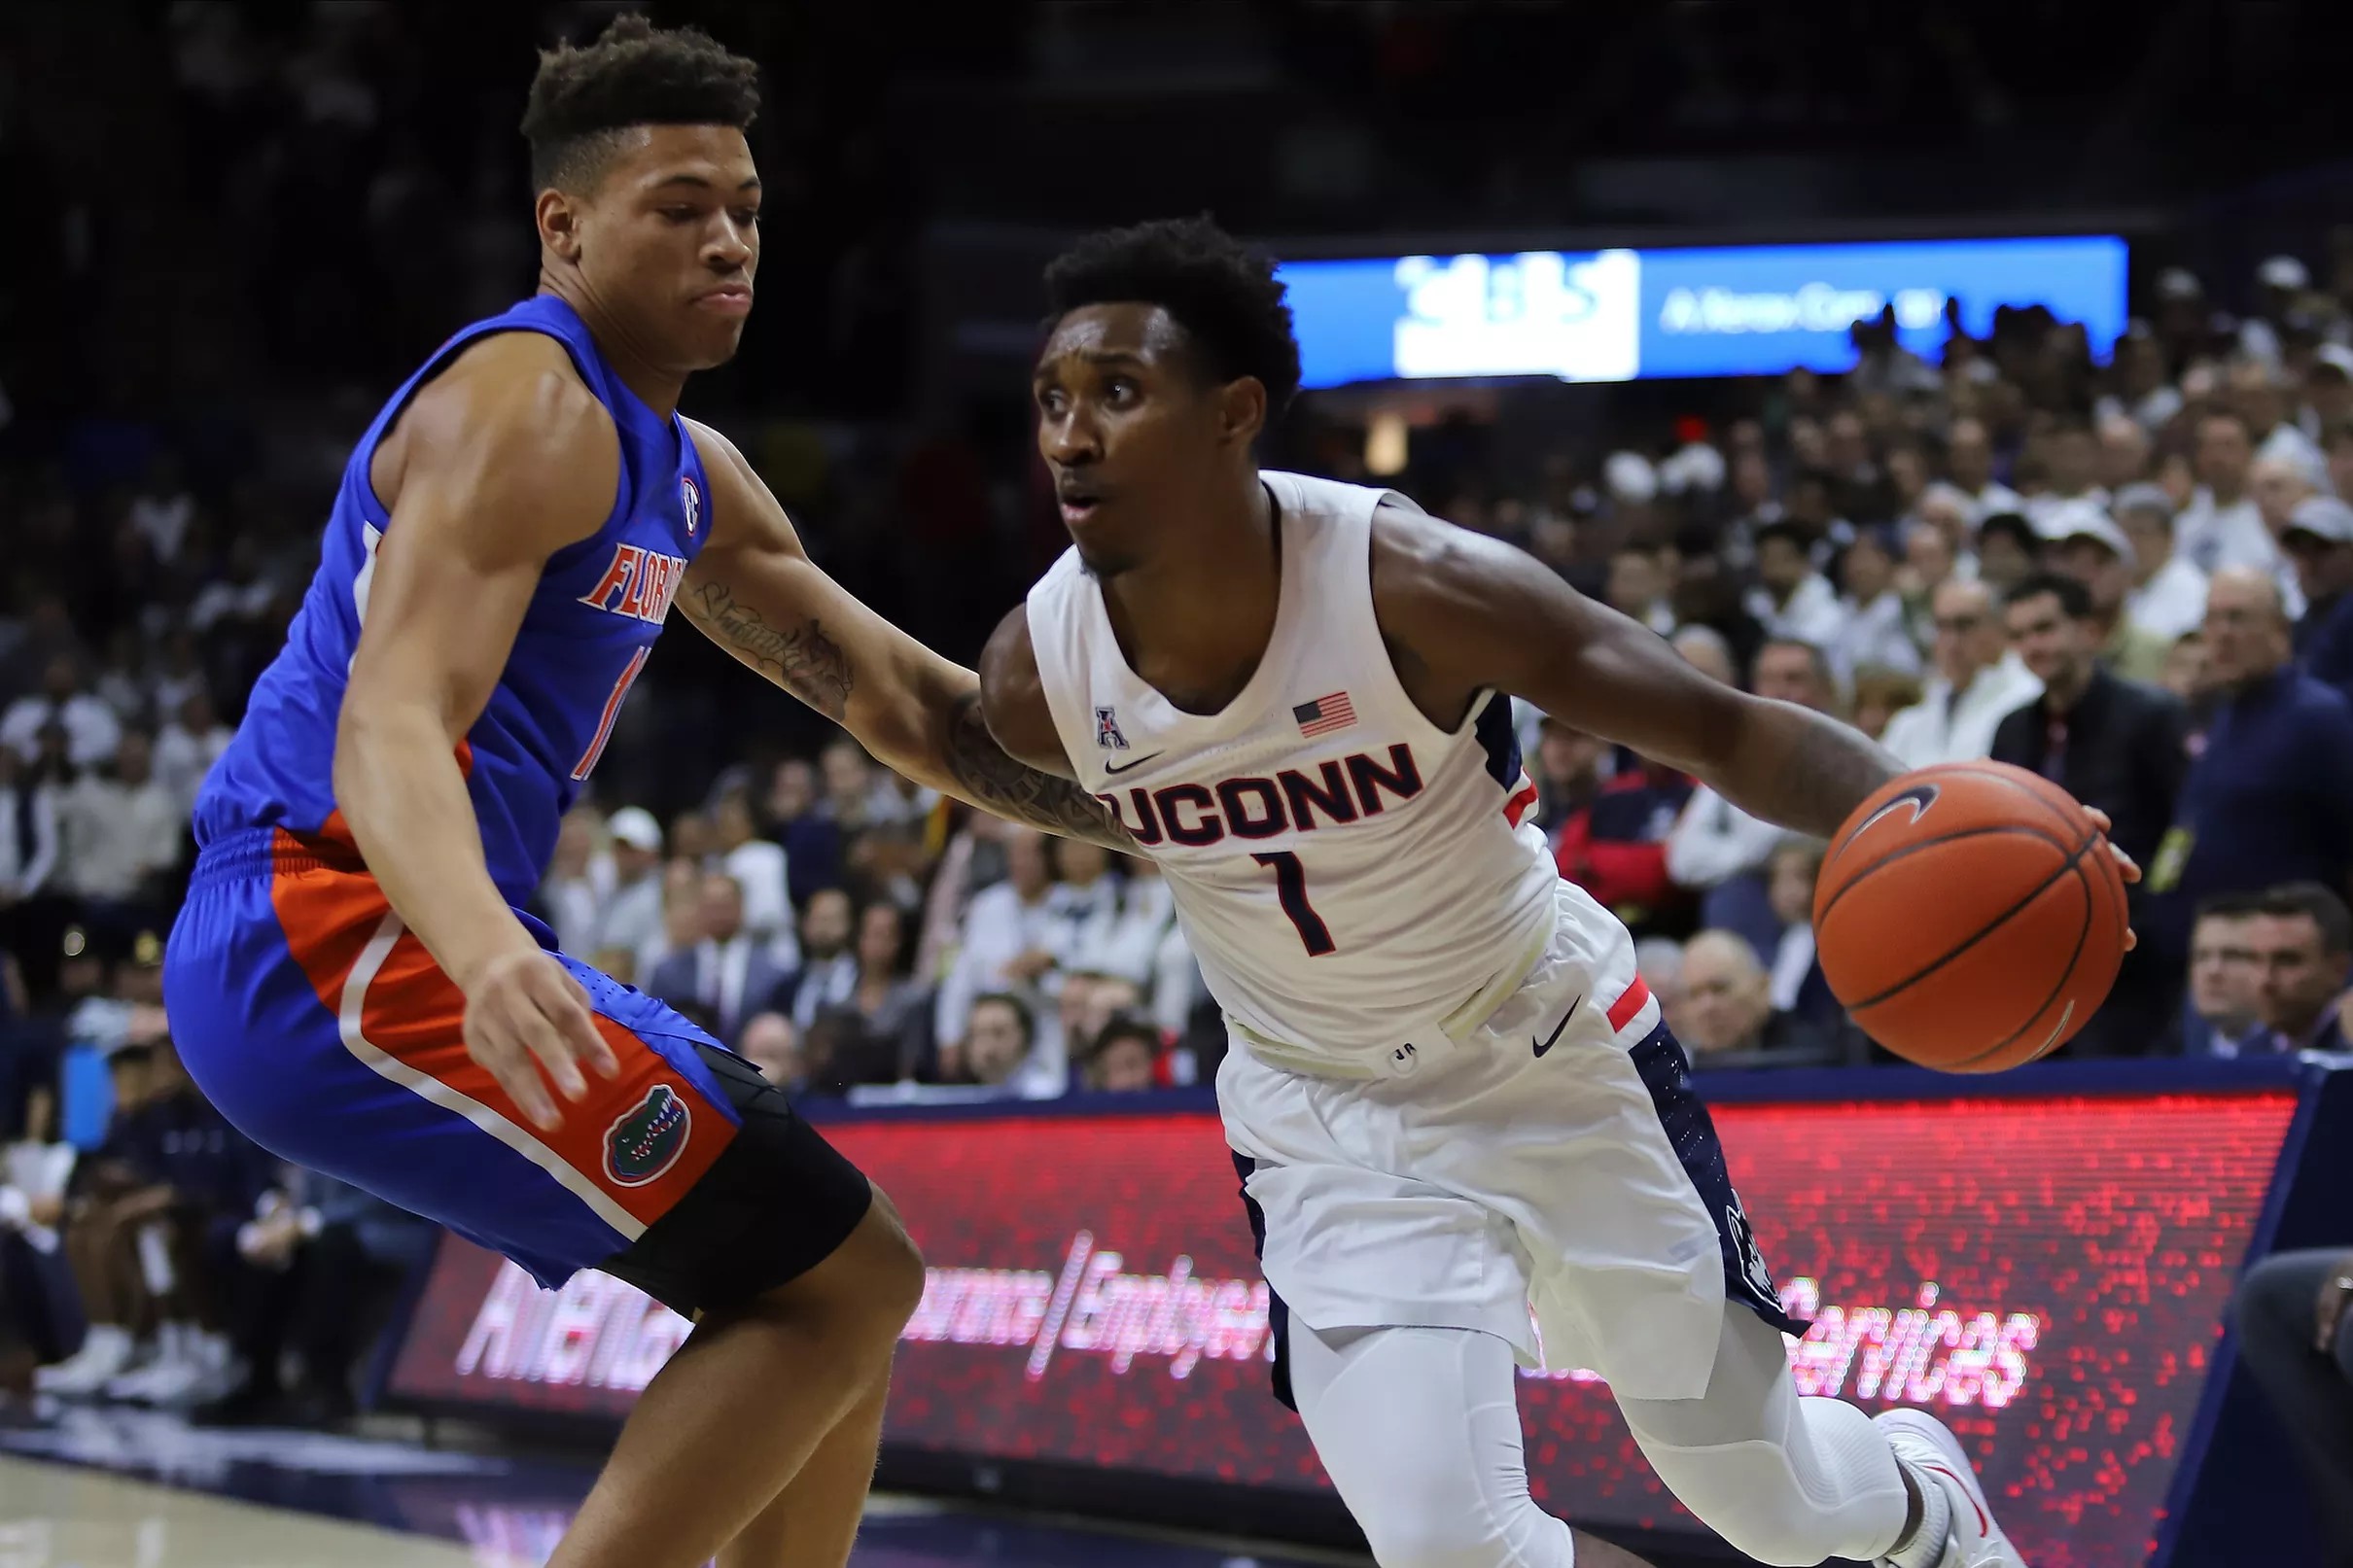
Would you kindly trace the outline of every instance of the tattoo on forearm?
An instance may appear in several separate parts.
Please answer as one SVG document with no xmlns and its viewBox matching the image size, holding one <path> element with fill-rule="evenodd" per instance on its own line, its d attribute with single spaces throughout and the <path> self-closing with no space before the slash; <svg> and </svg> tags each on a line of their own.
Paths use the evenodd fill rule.
<svg viewBox="0 0 2353 1568">
<path fill-rule="evenodd" d="M 814 617 L 798 627 L 781 628 L 769 625 L 756 610 L 735 599 L 724 582 L 713 580 L 699 585 L 687 607 L 690 613 L 741 653 L 744 658 L 821 714 L 837 722 L 843 721 L 854 681 L 853 668 L 842 646 L 823 631 L 822 622 Z"/>
<path fill-rule="evenodd" d="M 1857 804 L 1900 771 L 1900 763 L 1862 733 L 1824 715 L 1780 705 L 1770 711 L 1750 731 L 1755 746 L 1743 762 L 1740 797 L 1727 796 L 1753 816 L 1819 838 L 1832 835 Z"/>
<path fill-rule="evenodd" d="M 1104 804 L 1073 782 L 1036 770 L 1007 754 L 989 732 L 977 692 L 958 698 L 947 727 L 943 758 L 952 778 L 978 803 L 996 814 L 1059 835 L 1090 841 L 1121 853 L 1133 852 L 1133 840 Z"/>
</svg>

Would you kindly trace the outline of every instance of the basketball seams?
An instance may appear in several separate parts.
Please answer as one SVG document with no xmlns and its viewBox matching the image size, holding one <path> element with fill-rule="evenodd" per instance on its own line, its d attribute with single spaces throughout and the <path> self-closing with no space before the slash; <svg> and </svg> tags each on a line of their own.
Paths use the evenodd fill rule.
<svg viewBox="0 0 2353 1568">
<path fill-rule="evenodd" d="M 2077 847 L 2057 868 L 1963 942 L 1906 979 L 1851 1005 L 1849 1010 L 1858 1013 L 1886 1001 L 1922 981 L 1995 932 L 2078 867 L 2090 844 Z M 1994 831 L 2022 833 L 2054 842 L 2049 834 L 2022 824 L 2011 824 Z M 1864 872 L 1865 876 L 1896 857 L 1893 854 Z"/>
<path fill-rule="evenodd" d="M 1814 911 L 1814 923 L 1818 929 L 1825 924 L 1841 899 L 1880 868 L 1916 853 L 1943 845 L 1972 838 L 2015 834 L 2039 838 L 2064 854 L 2071 853 L 2069 843 L 2054 833 L 2030 823 L 1999 822 L 1949 831 L 1930 838 L 1914 840 L 1887 852 L 1843 883 L 1828 901 Z M 1823 874 L 1828 876 L 1836 860 L 1825 866 Z M 2079 845 L 2072 853 L 2082 853 Z"/>
<path fill-rule="evenodd" d="M 2082 959 L 2092 926 L 2092 920 L 2088 918 L 2079 924 L 2077 937 L 2069 962 L 2049 993 L 2019 1028 L 1985 1051 L 1947 1063 L 1944 1070 L 1966 1071 L 2005 1052 L 2040 1021 L 2049 1010 L 2066 992 Z M 2069 859 L 2067 869 L 2073 872 L 2083 888 L 2088 917 L 2100 900 L 2091 884 L 2093 880 L 2082 864 L 2083 849 Z M 2054 1049 L 2065 1041 L 2053 1040 L 2046 1049 Z M 2039 1051 L 2027 1061 L 2037 1060 L 2044 1053 Z M 2049 887 L 2057 886 L 2055 879 Z"/>
</svg>

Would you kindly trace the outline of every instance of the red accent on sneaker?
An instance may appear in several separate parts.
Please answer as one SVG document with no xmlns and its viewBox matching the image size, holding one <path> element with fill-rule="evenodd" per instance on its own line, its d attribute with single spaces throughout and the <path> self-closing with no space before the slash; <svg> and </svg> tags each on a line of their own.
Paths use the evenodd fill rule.
<svg viewBox="0 0 2353 1568">
<path fill-rule="evenodd" d="M 1981 1534 L 1989 1535 L 1992 1529 L 1991 1521 L 1983 1505 L 1978 1502 L 1973 1491 L 1963 1481 L 1946 1466 L 1930 1463 L 1921 1463 L 1919 1468 L 1942 1475 L 1955 1481 L 1963 1495 L 1968 1498 L 1979 1518 Z"/>
</svg>

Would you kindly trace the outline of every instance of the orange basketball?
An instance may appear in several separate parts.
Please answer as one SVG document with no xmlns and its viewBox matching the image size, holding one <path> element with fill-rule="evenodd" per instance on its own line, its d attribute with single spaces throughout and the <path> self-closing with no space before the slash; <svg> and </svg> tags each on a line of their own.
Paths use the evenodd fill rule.
<svg viewBox="0 0 2353 1568">
<path fill-rule="evenodd" d="M 1988 760 L 1938 765 L 1906 774 L 1866 799 L 1833 837 L 1815 888 L 1814 923 L 1819 960 L 1833 993 L 1869 1035 L 1912 1063 L 1950 1072 L 1993 1072 L 2037 1060 L 2072 1037 L 2105 998 L 2118 974 L 2128 928 L 2124 883 L 2103 836 L 2065 790 L 2027 770 Z"/>
</svg>

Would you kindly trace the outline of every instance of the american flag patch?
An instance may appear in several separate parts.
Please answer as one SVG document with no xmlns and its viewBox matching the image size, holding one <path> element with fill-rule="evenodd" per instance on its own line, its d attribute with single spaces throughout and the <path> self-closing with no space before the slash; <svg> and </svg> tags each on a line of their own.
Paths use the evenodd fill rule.
<svg viewBox="0 0 2353 1568">
<path fill-rule="evenodd" d="M 1348 694 L 1341 690 L 1296 706 L 1292 713 L 1303 737 L 1312 738 L 1352 726 L 1357 720 Z"/>
</svg>

